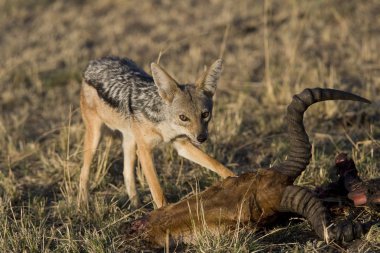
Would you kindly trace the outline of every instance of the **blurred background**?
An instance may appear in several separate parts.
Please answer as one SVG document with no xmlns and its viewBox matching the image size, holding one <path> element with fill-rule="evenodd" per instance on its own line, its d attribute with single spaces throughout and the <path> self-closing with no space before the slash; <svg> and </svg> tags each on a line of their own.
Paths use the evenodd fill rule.
<svg viewBox="0 0 380 253">
<path fill-rule="evenodd" d="M 357 162 L 361 175 L 367 179 L 379 176 L 380 118 L 380 2 L 376 0 L 358 1 L 334 0 L 301 1 L 249 0 L 230 1 L 214 0 L 169 1 L 105 0 L 52 1 L 0 0 L 0 224 L 0 249 L 4 251 L 108 251 L 112 252 L 135 251 L 145 246 L 137 240 L 131 242 L 122 232 L 124 224 L 152 208 L 150 194 L 138 165 L 139 189 L 146 207 L 133 212 L 125 195 L 122 174 L 122 158 L 119 139 L 110 137 L 104 139 L 93 165 L 92 192 L 93 200 L 90 213 L 76 208 L 77 183 L 80 170 L 84 129 L 79 112 L 79 95 L 82 72 L 91 59 L 107 55 L 129 57 L 149 73 L 150 62 L 158 62 L 181 82 L 194 82 L 204 67 L 219 57 L 223 57 L 225 66 L 217 91 L 210 139 L 203 149 L 238 173 L 272 165 L 285 158 L 288 146 L 283 119 L 287 105 L 293 95 L 308 87 L 338 88 L 356 93 L 373 101 L 370 106 L 349 102 L 329 102 L 314 106 L 307 114 L 305 121 L 313 146 L 313 160 L 307 171 L 298 179 L 298 184 L 312 187 L 332 180 L 331 168 L 337 152 L 348 152 Z M 211 237 L 194 246 L 189 246 L 183 251 L 225 252 L 275 249 L 280 251 L 293 250 L 323 250 L 326 245 L 320 243 L 305 222 L 291 225 L 290 232 L 274 232 L 266 243 L 256 235 L 234 237 L 225 241 Z M 197 185 L 202 189 L 219 179 L 215 174 L 178 157 L 169 145 L 164 145 L 156 151 L 156 163 L 162 184 L 170 201 L 174 202 L 189 193 Z M 361 252 L 379 250 L 380 238 L 379 226 L 375 227 L 359 245 Z M 379 213 L 368 209 L 360 216 L 364 219 L 379 218 Z"/>
</svg>

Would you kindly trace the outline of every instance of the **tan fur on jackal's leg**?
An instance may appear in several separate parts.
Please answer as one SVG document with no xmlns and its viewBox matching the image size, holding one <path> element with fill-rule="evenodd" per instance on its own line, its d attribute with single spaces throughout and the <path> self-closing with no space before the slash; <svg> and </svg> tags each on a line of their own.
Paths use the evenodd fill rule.
<svg viewBox="0 0 380 253">
<path fill-rule="evenodd" d="M 78 202 L 79 205 L 84 204 L 88 207 L 88 192 L 89 184 L 88 184 L 90 168 L 92 159 L 96 151 L 101 136 L 101 132 L 102 122 L 96 113 L 96 112 L 90 109 L 84 100 L 84 99 L 81 95 L 81 106 L 82 116 L 86 127 L 85 134 L 84 142 L 83 159 L 83 164 L 80 175 Z"/>
<path fill-rule="evenodd" d="M 136 189 L 135 171 L 136 151 L 136 143 L 133 137 L 133 135 L 123 134 L 123 143 L 124 165 L 123 173 L 124 177 L 124 180 L 128 196 L 129 196 L 131 203 L 133 207 L 137 207 L 140 205 L 139 200 L 139 198 Z"/>
<path fill-rule="evenodd" d="M 153 163 L 153 160 L 151 147 L 148 146 L 143 143 L 137 143 L 138 151 L 138 155 L 142 168 L 144 174 L 147 180 L 153 199 L 158 209 L 159 208 L 167 204 L 164 194 L 159 182 L 157 173 Z"/>
<path fill-rule="evenodd" d="M 204 152 L 195 146 L 190 142 L 186 140 L 178 140 L 174 142 L 174 146 L 178 152 L 180 154 L 179 155 L 196 163 L 217 173 L 217 174 L 223 178 L 225 178 L 231 176 L 235 176 L 235 174 L 219 162 L 213 158 L 208 155 Z"/>
</svg>

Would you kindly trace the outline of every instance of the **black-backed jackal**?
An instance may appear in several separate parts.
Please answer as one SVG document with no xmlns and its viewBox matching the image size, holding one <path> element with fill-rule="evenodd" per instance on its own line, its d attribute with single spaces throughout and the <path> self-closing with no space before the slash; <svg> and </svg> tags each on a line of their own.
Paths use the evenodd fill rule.
<svg viewBox="0 0 380 253">
<path fill-rule="evenodd" d="M 139 200 L 136 190 L 134 167 L 136 158 L 136 151 L 155 203 L 159 207 L 165 205 L 166 201 L 158 179 L 157 173 L 153 163 L 152 150 L 156 145 L 162 142 L 171 142 L 180 155 L 213 171 L 224 178 L 235 175 L 230 170 L 198 148 L 197 146 L 205 141 L 208 136 L 208 124 L 211 118 L 213 103 L 212 99 L 222 70 L 222 60 L 215 61 L 201 76 L 194 84 L 180 84 L 176 81 L 163 69 L 155 63 L 151 63 L 152 77 L 130 60 L 113 57 L 106 57 L 97 60 L 91 61 L 84 73 L 80 102 L 83 119 L 86 127 L 84 143 L 84 158 L 80 176 L 79 203 L 88 203 L 88 181 L 91 162 L 98 145 L 101 135 L 101 128 L 103 124 L 114 130 L 121 131 L 123 138 L 124 167 L 123 172 L 127 193 L 133 205 L 137 207 Z"/>
</svg>

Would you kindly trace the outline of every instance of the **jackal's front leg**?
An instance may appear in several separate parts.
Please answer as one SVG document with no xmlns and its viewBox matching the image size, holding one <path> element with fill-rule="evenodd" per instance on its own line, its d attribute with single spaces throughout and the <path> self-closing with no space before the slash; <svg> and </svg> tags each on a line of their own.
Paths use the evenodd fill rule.
<svg viewBox="0 0 380 253">
<path fill-rule="evenodd" d="M 124 164 L 123 173 L 125 185 L 126 187 L 127 193 L 130 199 L 131 203 L 133 207 L 138 207 L 140 203 L 138 195 L 136 189 L 135 170 L 136 150 L 136 143 L 132 135 L 127 134 L 123 134 L 123 144 Z"/>
<path fill-rule="evenodd" d="M 190 142 L 186 140 L 178 140 L 174 142 L 174 146 L 178 152 L 180 156 L 181 156 L 194 162 L 202 166 L 215 172 L 220 176 L 224 178 L 231 176 L 235 176 L 235 174 L 219 162 L 205 153 L 205 152 L 195 146 Z"/>
<path fill-rule="evenodd" d="M 85 124 L 86 129 L 85 130 L 84 144 L 83 153 L 83 165 L 81 169 L 79 187 L 78 202 L 78 206 L 83 204 L 88 208 L 88 195 L 89 181 L 89 177 L 91 162 L 96 151 L 101 136 L 101 132 L 102 122 L 95 112 L 88 107 L 81 96 L 81 107 L 83 120 Z"/>
<path fill-rule="evenodd" d="M 137 144 L 138 150 L 138 155 L 142 168 L 144 174 L 147 180 L 153 199 L 157 207 L 159 208 L 166 204 L 167 202 L 164 195 L 163 191 L 160 185 L 157 173 L 153 163 L 152 150 L 148 145 L 140 143 Z"/>
</svg>

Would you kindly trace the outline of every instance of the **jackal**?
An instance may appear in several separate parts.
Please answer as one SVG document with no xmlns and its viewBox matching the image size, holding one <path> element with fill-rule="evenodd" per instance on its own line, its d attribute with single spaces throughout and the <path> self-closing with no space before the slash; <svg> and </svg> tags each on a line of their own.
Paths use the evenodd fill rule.
<svg viewBox="0 0 380 253">
<path fill-rule="evenodd" d="M 126 190 L 133 206 L 140 204 L 136 189 L 134 167 L 137 153 L 154 201 L 157 207 L 161 207 L 167 203 L 158 179 L 157 173 L 153 163 L 152 150 L 156 145 L 162 142 L 171 142 L 180 155 L 215 172 L 223 178 L 235 175 L 231 171 L 197 147 L 208 138 L 208 124 L 212 118 L 213 97 L 222 69 L 222 60 L 218 59 L 200 76 L 194 84 L 180 84 L 155 62 L 151 64 L 152 77 L 134 63 L 130 59 L 114 57 L 104 57 L 90 62 L 84 73 L 80 99 L 81 110 L 86 129 L 85 133 L 83 166 L 81 170 L 78 202 L 88 204 L 88 181 L 91 162 L 98 145 L 101 135 L 101 129 L 103 124 L 114 130 L 120 131 L 123 137 L 122 143 L 124 156 L 124 167 L 123 172 Z"/>
</svg>

